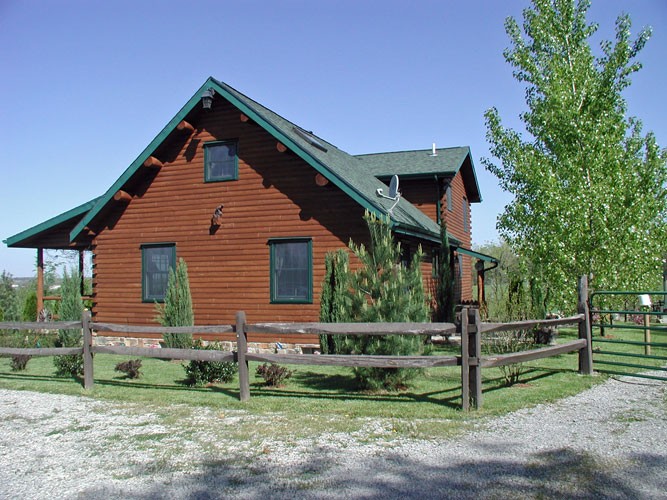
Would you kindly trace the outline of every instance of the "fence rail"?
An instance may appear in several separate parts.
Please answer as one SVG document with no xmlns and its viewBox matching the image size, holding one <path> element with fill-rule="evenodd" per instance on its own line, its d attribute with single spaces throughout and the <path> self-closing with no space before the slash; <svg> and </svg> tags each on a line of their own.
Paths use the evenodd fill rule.
<svg viewBox="0 0 667 500">
<path fill-rule="evenodd" d="M 247 324 L 244 311 L 236 312 L 236 325 L 215 325 L 184 327 L 143 326 L 123 325 L 90 321 L 90 311 L 84 311 L 81 321 L 39 323 L 0 322 L 0 329 L 27 329 L 44 330 L 81 329 L 83 334 L 83 347 L 65 348 L 0 348 L 0 354 L 45 356 L 69 354 L 82 354 L 84 363 L 84 388 L 89 389 L 94 385 L 93 353 L 168 359 L 211 361 L 236 361 L 239 369 L 239 399 L 246 402 L 250 396 L 248 361 L 275 363 L 332 366 L 393 368 L 422 368 L 452 366 L 461 366 L 462 406 L 464 410 L 482 407 L 482 369 L 529 361 L 579 351 L 579 373 L 592 374 L 590 323 L 587 299 L 587 282 L 584 276 L 579 281 L 579 314 L 561 319 L 534 320 L 508 323 L 481 323 L 478 309 L 463 308 L 460 325 L 449 323 L 269 323 Z M 254 353 L 248 351 L 248 333 L 319 335 L 450 335 L 457 332 L 461 332 L 461 356 L 415 356 L 276 354 Z M 214 350 L 155 348 L 92 345 L 92 330 L 121 333 L 174 333 L 191 334 L 236 332 L 237 352 Z M 557 326 L 577 323 L 580 339 L 559 345 L 519 352 L 492 356 L 481 356 L 481 333 L 527 329 L 539 326 Z"/>
</svg>

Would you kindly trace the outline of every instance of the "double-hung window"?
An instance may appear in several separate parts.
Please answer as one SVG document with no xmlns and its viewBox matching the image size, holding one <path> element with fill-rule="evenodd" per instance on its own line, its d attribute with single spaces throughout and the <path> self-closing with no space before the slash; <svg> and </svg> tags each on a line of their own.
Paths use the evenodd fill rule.
<svg viewBox="0 0 667 500">
<path fill-rule="evenodd" d="M 175 244 L 171 243 L 159 243 L 155 244 L 147 244 L 141 245 L 142 255 L 142 301 L 147 302 L 151 302 L 156 301 L 160 302 L 164 301 L 169 275 L 169 270 L 175 268 L 176 255 Z"/>
<path fill-rule="evenodd" d="M 277 238 L 269 240 L 270 252 L 270 297 L 271 303 L 312 303 L 312 238 Z"/>
<path fill-rule="evenodd" d="M 205 182 L 211 182 L 233 180 L 238 179 L 238 143 L 233 139 L 228 141 L 219 141 L 206 143 L 204 146 L 205 166 Z"/>
</svg>

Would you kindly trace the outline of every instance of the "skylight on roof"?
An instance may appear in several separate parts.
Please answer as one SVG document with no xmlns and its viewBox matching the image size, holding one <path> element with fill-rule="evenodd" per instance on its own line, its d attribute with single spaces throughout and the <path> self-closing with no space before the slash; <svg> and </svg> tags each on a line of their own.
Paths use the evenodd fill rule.
<svg viewBox="0 0 667 500">
<path fill-rule="evenodd" d="M 327 152 L 327 148 L 310 133 L 297 127 L 293 127 L 293 131 L 300 137 L 313 146 L 319 149 L 324 152 Z"/>
</svg>

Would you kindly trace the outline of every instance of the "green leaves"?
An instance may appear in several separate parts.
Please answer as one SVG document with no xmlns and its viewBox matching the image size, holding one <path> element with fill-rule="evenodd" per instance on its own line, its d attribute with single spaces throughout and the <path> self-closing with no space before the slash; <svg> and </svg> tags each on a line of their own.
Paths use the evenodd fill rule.
<svg viewBox="0 0 667 500">
<path fill-rule="evenodd" d="M 634 60 L 650 36 L 650 29 L 642 30 L 635 41 L 631 40 L 629 15 L 620 16 L 617 21 L 615 42 L 602 42 L 603 57 L 594 57 L 588 40 L 598 27 L 585 21 L 590 2 L 567 0 L 534 0 L 532 8 L 524 10 L 523 33 L 514 19 L 507 19 L 506 30 L 512 46 L 503 52 L 517 80 L 527 83 L 526 96 L 527 111 L 520 115 L 528 135 L 503 127 L 498 110 L 491 108 L 485 115 L 491 154 L 499 161 L 482 160 L 487 169 L 497 177 L 502 188 L 515 196 L 498 220 L 499 232 L 519 254 L 539 268 L 549 286 L 552 306 L 560 309 L 574 305 L 576 277 L 581 274 L 592 274 L 592 288 L 645 288 L 659 277 L 660 258 L 667 244 L 667 211 L 665 153 L 658 147 L 652 134 L 641 135 L 641 121 L 625 116 L 627 105 L 620 92 L 630 84 L 629 76 L 642 67 Z"/>
</svg>

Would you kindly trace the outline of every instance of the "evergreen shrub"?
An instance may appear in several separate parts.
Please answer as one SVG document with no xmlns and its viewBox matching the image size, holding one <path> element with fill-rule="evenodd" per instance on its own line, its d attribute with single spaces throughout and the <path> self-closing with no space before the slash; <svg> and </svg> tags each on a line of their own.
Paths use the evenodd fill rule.
<svg viewBox="0 0 667 500">
<path fill-rule="evenodd" d="M 83 309 L 80 290 L 80 280 L 79 273 L 73 270 L 69 276 L 65 268 L 61 286 L 62 299 L 59 309 L 59 319 L 62 321 L 76 321 L 81 320 Z M 54 356 L 54 363 L 57 375 L 66 376 L 78 376 L 83 374 L 83 359 L 81 355 Z M 81 342 L 82 336 L 81 330 L 75 329 L 71 330 L 59 330 L 56 343 L 56 347 L 79 347 Z"/>
<path fill-rule="evenodd" d="M 344 305 L 345 314 L 341 316 L 340 321 L 361 322 L 426 322 L 430 320 L 430 310 L 423 284 L 420 264 L 423 256 L 421 246 L 413 256 L 410 265 L 406 267 L 401 264 L 401 244 L 394 242 L 388 218 L 380 218 L 366 211 L 364 218 L 370 232 L 370 243 L 369 248 L 350 242 L 349 247 L 361 265 L 354 271 L 348 271 Z M 339 350 L 351 354 L 392 355 L 417 355 L 423 353 L 424 340 L 421 336 L 405 335 L 378 335 L 374 336 L 345 336 Z M 353 371 L 361 389 L 394 391 L 405 388 L 406 384 L 417 373 L 417 369 L 355 367 Z"/>
<path fill-rule="evenodd" d="M 156 320 L 163 326 L 194 326 L 194 316 L 186 262 L 181 258 L 176 266 L 176 270 L 170 269 L 165 297 L 164 304 L 155 303 L 157 314 Z M 163 338 L 165 348 L 173 348 L 186 349 L 192 346 L 193 340 L 191 334 L 186 334 L 164 333 Z"/>
<path fill-rule="evenodd" d="M 220 382 L 225 383 L 231 381 L 238 370 L 237 364 L 233 362 L 219 362 L 192 360 L 184 367 L 186 374 L 186 384 L 190 386 L 202 386 L 208 383 Z M 222 350 L 218 343 L 214 343 L 204 346 L 201 340 L 197 338 L 192 347 L 193 349 L 216 350 Z"/>
</svg>

